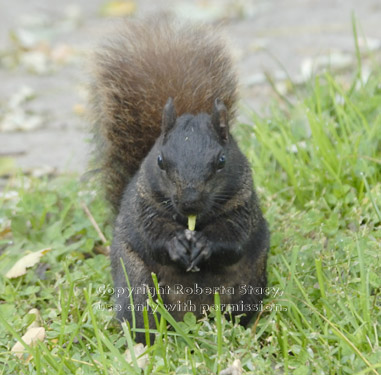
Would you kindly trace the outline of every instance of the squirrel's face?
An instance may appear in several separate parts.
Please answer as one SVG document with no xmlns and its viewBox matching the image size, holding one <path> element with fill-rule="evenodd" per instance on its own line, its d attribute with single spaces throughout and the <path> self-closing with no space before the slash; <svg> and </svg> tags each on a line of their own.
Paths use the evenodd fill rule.
<svg viewBox="0 0 381 375">
<path fill-rule="evenodd" d="M 151 155 L 151 167 L 157 169 L 155 174 L 158 178 L 155 184 L 161 195 L 171 202 L 171 206 L 179 214 L 183 216 L 193 215 L 202 216 L 209 213 L 222 205 L 224 200 L 228 200 L 230 192 L 234 193 L 230 186 L 233 173 L 230 166 L 238 164 L 232 162 L 236 157 L 235 147 L 231 147 L 231 142 L 226 123 L 215 113 L 216 107 L 212 114 L 184 115 L 178 118 L 173 113 L 169 113 L 171 123 L 166 123 L 165 112 L 163 118 L 163 131 L 155 146 Z M 221 104 L 221 111 L 226 111 L 225 107 Z M 217 102 L 215 107 L 221 103 Z"/>
</svg>

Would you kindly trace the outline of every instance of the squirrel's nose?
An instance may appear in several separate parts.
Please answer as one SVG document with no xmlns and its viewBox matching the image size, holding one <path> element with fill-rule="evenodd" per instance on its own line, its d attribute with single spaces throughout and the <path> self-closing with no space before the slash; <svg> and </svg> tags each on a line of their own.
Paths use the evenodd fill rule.
<svg viewBox="0 0 381 375">
<path fill-rule="evenodd" d="M 203 207 L 202 203 L 201 194 L 199 191 L 194 188 L 185 188 L 183 191 L 181 198 L 179 201 L 179 210 L 180 210 L 182 214 L 186 215 L 197 214 L 201 211 Z"/>
</svg>

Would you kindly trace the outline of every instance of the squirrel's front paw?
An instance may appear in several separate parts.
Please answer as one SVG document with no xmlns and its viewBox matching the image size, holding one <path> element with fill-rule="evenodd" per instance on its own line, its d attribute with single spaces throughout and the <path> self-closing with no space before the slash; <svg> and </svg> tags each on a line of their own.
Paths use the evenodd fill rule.
<svg viewBox="0 0 381 375">
<path fill-rule="evenodd" d="M 179 264 L 186 269 L 188 268 L 191 262 L 190 256 L 191 254 L 191 243 L 187 237 L 185 231 L 177 232 L 176 236 L 171 239 L 168 244 L 168 252 L 171 260 Z"/>
<path fill-rule="evenodd" d="M 199 264 L 208 259 L 209 259 L 212 253 L 212 250 L 210 242 L 202 233 L 198 232 L 192 232 L 192 236 L 191 241 L 192 244 L 191 248 L 190 261 L 190 265 L 186 271 L 191 271 L 196 272 L 200 270 L 198 266 Z"/>
</svg>

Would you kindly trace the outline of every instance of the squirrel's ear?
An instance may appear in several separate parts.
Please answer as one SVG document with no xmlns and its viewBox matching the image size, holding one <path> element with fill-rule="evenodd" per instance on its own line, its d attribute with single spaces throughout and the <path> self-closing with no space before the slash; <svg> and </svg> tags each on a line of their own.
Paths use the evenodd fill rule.
<svg viewBox="0 0 381 375">
<path fill-rule="evenodd" d="M 170 97 L 169 97 L 163 111 L 162 118 L 162 131 L 165 135 L 175 124 L 176 120 L 176 111 L 174 107 L 174 103 L 172 98 Z"/>
<path fill-rule="evenodd" d="M 221 137 L 222 141 L 227 141 L 229 132 L 228 125 L 227 110 L 225 106 L 221 100 L 217 98 L 214 102 L 213 110 L 211 118 L 212 122 L 212 124 L 217 132 L 217 134 Z"/>
</svg>

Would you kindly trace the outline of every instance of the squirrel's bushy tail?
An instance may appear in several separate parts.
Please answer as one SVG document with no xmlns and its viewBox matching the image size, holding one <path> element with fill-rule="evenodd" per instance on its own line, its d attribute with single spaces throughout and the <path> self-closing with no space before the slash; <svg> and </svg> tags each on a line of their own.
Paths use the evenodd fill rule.
<svg viewBox="0 0 381 375">
<path fill-rule="evenodd" d="M 177 114 L 206 112 L 210 114 L 215 98 L 221 98 L 232 117 L 236 98 L 237 81 L 230 55 L 226 49 L 224 41 L 209 27 L 191 25 L 177 22 L 168 17 L 161 17 L 142 20 L 127 20 L 114 36 L 96 51 L 92 60 L 92 81 L 90 89 L 90 114 L 96 140 L 95 156 L 97 167 L 102 170 L 107 197 L 116 211 L 119 206 L 123 191 L 129 180 L 138 169 L 142 160 L 147 154 L 160 133 L 162 110 L 168 98 L 173 97 Z"/>
</svg>

